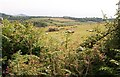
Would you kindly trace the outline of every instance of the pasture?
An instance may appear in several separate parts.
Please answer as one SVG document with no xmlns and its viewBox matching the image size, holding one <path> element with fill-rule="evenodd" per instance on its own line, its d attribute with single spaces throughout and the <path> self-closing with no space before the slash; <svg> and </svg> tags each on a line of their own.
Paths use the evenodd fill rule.
<svg viewBox="0 0 120 77">
<path fill-rule="evenodd" d="M 83 22 L 79 22 L 79 25 L 75 25 L 77 24 L 70 26 L 55 26 L 57 25 L 52 26 L 48 26 L 44 28 L 40 28 L 38 27 L 39 29 L 43 31 L 44 39 L 43 41 L 45 41 L 47 46 L 48 45 L 51 43 L 55 43 L 55 42 L 60 45 L 66 41 L 66 37 L 67 38 L 68 38 L 67 40 L 69 40 L 69 47 L 73 47 L 75 49 L 83 42 L 84 42 L 85 39 L 89 36 L 93 35 L 95 33 L 95 29 L 104 30 L 105 27 L 103 23 L 91 23 Z M 49 28 L 55 28 L 59 30 L 57 31 L 47 32 L 47 30 L 51 29 Z M 74 31 L 74 33 L 67 33 L 67 31 Z M 66 22 L 69 20 L 67 20 L 63 19 L 65 20 L 63 21 Z M 69 22 L 74 22 L 71 20 L 70 19 Z M 61 20 L 59 18 L 59 21 L 62 21 L 64 20 Z M 55 19 L 53 20 L 58 20 L 58 18 L 57 19 L 53 18 Z M 76 23 L 75 20 L 74 23 Z"/>
</svg>

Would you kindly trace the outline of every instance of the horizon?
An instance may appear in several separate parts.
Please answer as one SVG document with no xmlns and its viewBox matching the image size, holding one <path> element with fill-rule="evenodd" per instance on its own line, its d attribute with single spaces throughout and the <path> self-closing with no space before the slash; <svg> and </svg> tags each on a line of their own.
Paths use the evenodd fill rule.
<svg viewBox="0 0 120 77">
<path fill-rule="evenodd" d="M 87 18 L 94 17 L 103 18 L 102 10 L 107 16 L 107 17 L 112 18 L 114 18 L 117 11 L 116 12 L 117 6 L 118 5 L 116 5 L 119 0 L 104 0 L 106 1 L 100 0 L 99 1 L 93 0 L 89 1 L 87 0 L 81 1 L 83 0 L 70 0 L 72 1 L 64 0 L 57 0 L 59 1 L 53 0 L 30 0 L 32 1 L 26 0 L 10 0 L 12 1 L 4 0 L 0 0 L 0 12 L 3 13 L 13 15 L 24 14 L 30 16 L 43 16 L 60 17 L 66 16 L 71 17 L 82 18 L 89 17 Z"/>
<path fill-rule="evenodd" d="M 21 16 L 21 17 L 51 17 L 51 18 L 64 18 L 64 17 L 70 17 L 70 18 L 102 18 L 103 19 L 103 17 L 73 17 L 73 16 L 33 16 L 31 15 L 30 16 L 25 14 L 22 14 L 26 16 Z M 20 16 L 20 14 L 17 15 L 11 15 L 11 14 L 2 13 L 2 14 L 11 15 L 11 16 L 16 16 L 17 17 L 17 16 Z M 115 17 L 112 17 L 112 18 L 111 17 L 108 17 L 108 19 L 114 19 Z M 2 15 L 0 15 L 2 17 Z M 1 13 L 1 12 L 0 12 Z"/>
</svg>

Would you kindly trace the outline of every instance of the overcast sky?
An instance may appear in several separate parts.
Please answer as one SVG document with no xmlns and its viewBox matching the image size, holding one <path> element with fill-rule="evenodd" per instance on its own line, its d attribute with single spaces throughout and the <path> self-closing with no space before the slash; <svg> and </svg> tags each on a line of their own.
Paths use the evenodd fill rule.
<svg viewBox="0 0 120 77">
<path fill-rule="evenodd" d="M 22 14 L 38 16 L 64 16 L 81 17 L 103 17 L 102 14 L 101 10 L 103 10 L 104 13 L 107 14 L 108 17 L 114 17 L 114 16 L 116 12 L 117 7 L 116 2 L 117 4 L 118 0 L 0 0 L 0 12 L 13 15 Z"/>
</svg>

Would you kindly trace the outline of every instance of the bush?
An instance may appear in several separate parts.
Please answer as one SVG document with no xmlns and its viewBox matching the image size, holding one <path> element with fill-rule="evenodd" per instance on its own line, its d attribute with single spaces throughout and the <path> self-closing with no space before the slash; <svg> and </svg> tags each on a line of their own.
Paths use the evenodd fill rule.
<svg viewBox="0 0 120 77">
<path fill-rule="evenodd" d="M 21 55 L 29 54 L 33 54 L 39 56 L 40 54 L 40 52 L 43 46 L 41 44 L 41 37 L 40 37 L 42 32 L 40 31 L 29 23 L 30 24 L 24 25 L 22 24 L 17 21 L 13 22 L 9 22 L 8 20 L 3 20 L 2 33 L 2 53 L 3 51 L 2 56 L 3 58 L 6 57 L 8 58 L 4 61 L 3 62 L 3 70 L 4 72 L 8 65 L 8 60 L 11 59 L 11 56 L 18 51 L 19 51 L 23 54 Z"/>
<path fill-rule="evenodd" d="M 26 55 L 28 54 L 24 55 L 21 55 L 20 52 L 18 52 L 12 55 L 12 59 L 10 60 L 9 61 L 9 67 L 8 71 L 11 76 L 18 75 L 24 76 L 28 75 L 26 76 L 31 75 L 39 75 L 40 74 L 39 70 L 40 72 L 40 65 L 41 67 L 39 60 L 40 58 L 34 55 Z"/>
<path fill-rule="evenodd" d="M 12 54 L 17 52 L 17 51 L 21 50 L 22 54 L 28 54 L 32 53 L 31 54 L 36 52 L 36 54 L 40 54 L 39 53 L 41 49 L 40 41 L 41 37 L 40 38 L 41 34 L 41 31 L 40 31 L 36 28 L 31 25 L 30 23 L 26 25 L 22 25 L 22 24 L 16 21 L 17 22 L 10 23 L 9 21 L 5 20 L 3 21 L 2 34 L 2 45 L 3 43 L 2 47 L 3 45 L 2 51 L 3 49 L 3 57 L 5 56 L 10 57 L 11 54 L 12 56 Z"/>
<path fill-rule="evenodd" d="M 33 25 L 39 27 L 46 27 L 47 25 L 47 23 L 43 22 L 33 22 Z"/>
</svg>

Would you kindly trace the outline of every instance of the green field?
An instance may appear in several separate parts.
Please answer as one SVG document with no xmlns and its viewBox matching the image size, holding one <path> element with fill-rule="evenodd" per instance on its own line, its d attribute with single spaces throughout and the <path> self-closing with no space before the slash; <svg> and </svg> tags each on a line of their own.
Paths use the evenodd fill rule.
<svg viewBox="0 0 120 77">
<path fill-rule="evenodd" d="M 32 18 L 26 21 L 33 22 L 41 22 L 45 23 L 50 26 L 69 26 L 80 25 L 81 23 L 75 20 L 62 18 Z"/>
<path fill-rule="evenodd" d="M 74 22 L 73 23 L 72 26 L 68 26 L 70 25 L 66 26 L 64 23 L 64 26 L 52 25 L 51 27 L 51 24 L 44 28 L 39 28 L 38 26 L 38 29 L 42 30 L 45 37 L 48 39 L 50 38 L 58 40 L 60 43 L 64 40 L 63 39 L 65 40 L 65 32 L 68 30 L 73 30 L 74 32 L 75 33 L 71 33 L 69 34 L 70 44 L 69 44 L 70 46 L 73 45 L 76 47 L 80 45 L 79 44 L 83 42 L 88 36 L 90 36 L 96 32 L 94 32 L 95 28 L 97 28 L 101 30 L 104 30 L 105 27 L 103 23 L 89 22 L 78 22 L 74 20 L 69 19 L 57 18 L 51 18 L 51 20 L 53 20 L 52 22 L 57 24 L 56 21 L 58 22 L 62 22 L 60 21 L 67 23 L 65 22 L 70 23 Z M 31 20 L 34 21 L 42 21 L 46 22 L 44 21 L 49 21 L 49 18 L 35 18 Z M 50 28 L 55 28 L 59 29 L 59 31 L 47 32 L 46 31 Z"/>
</svg>

